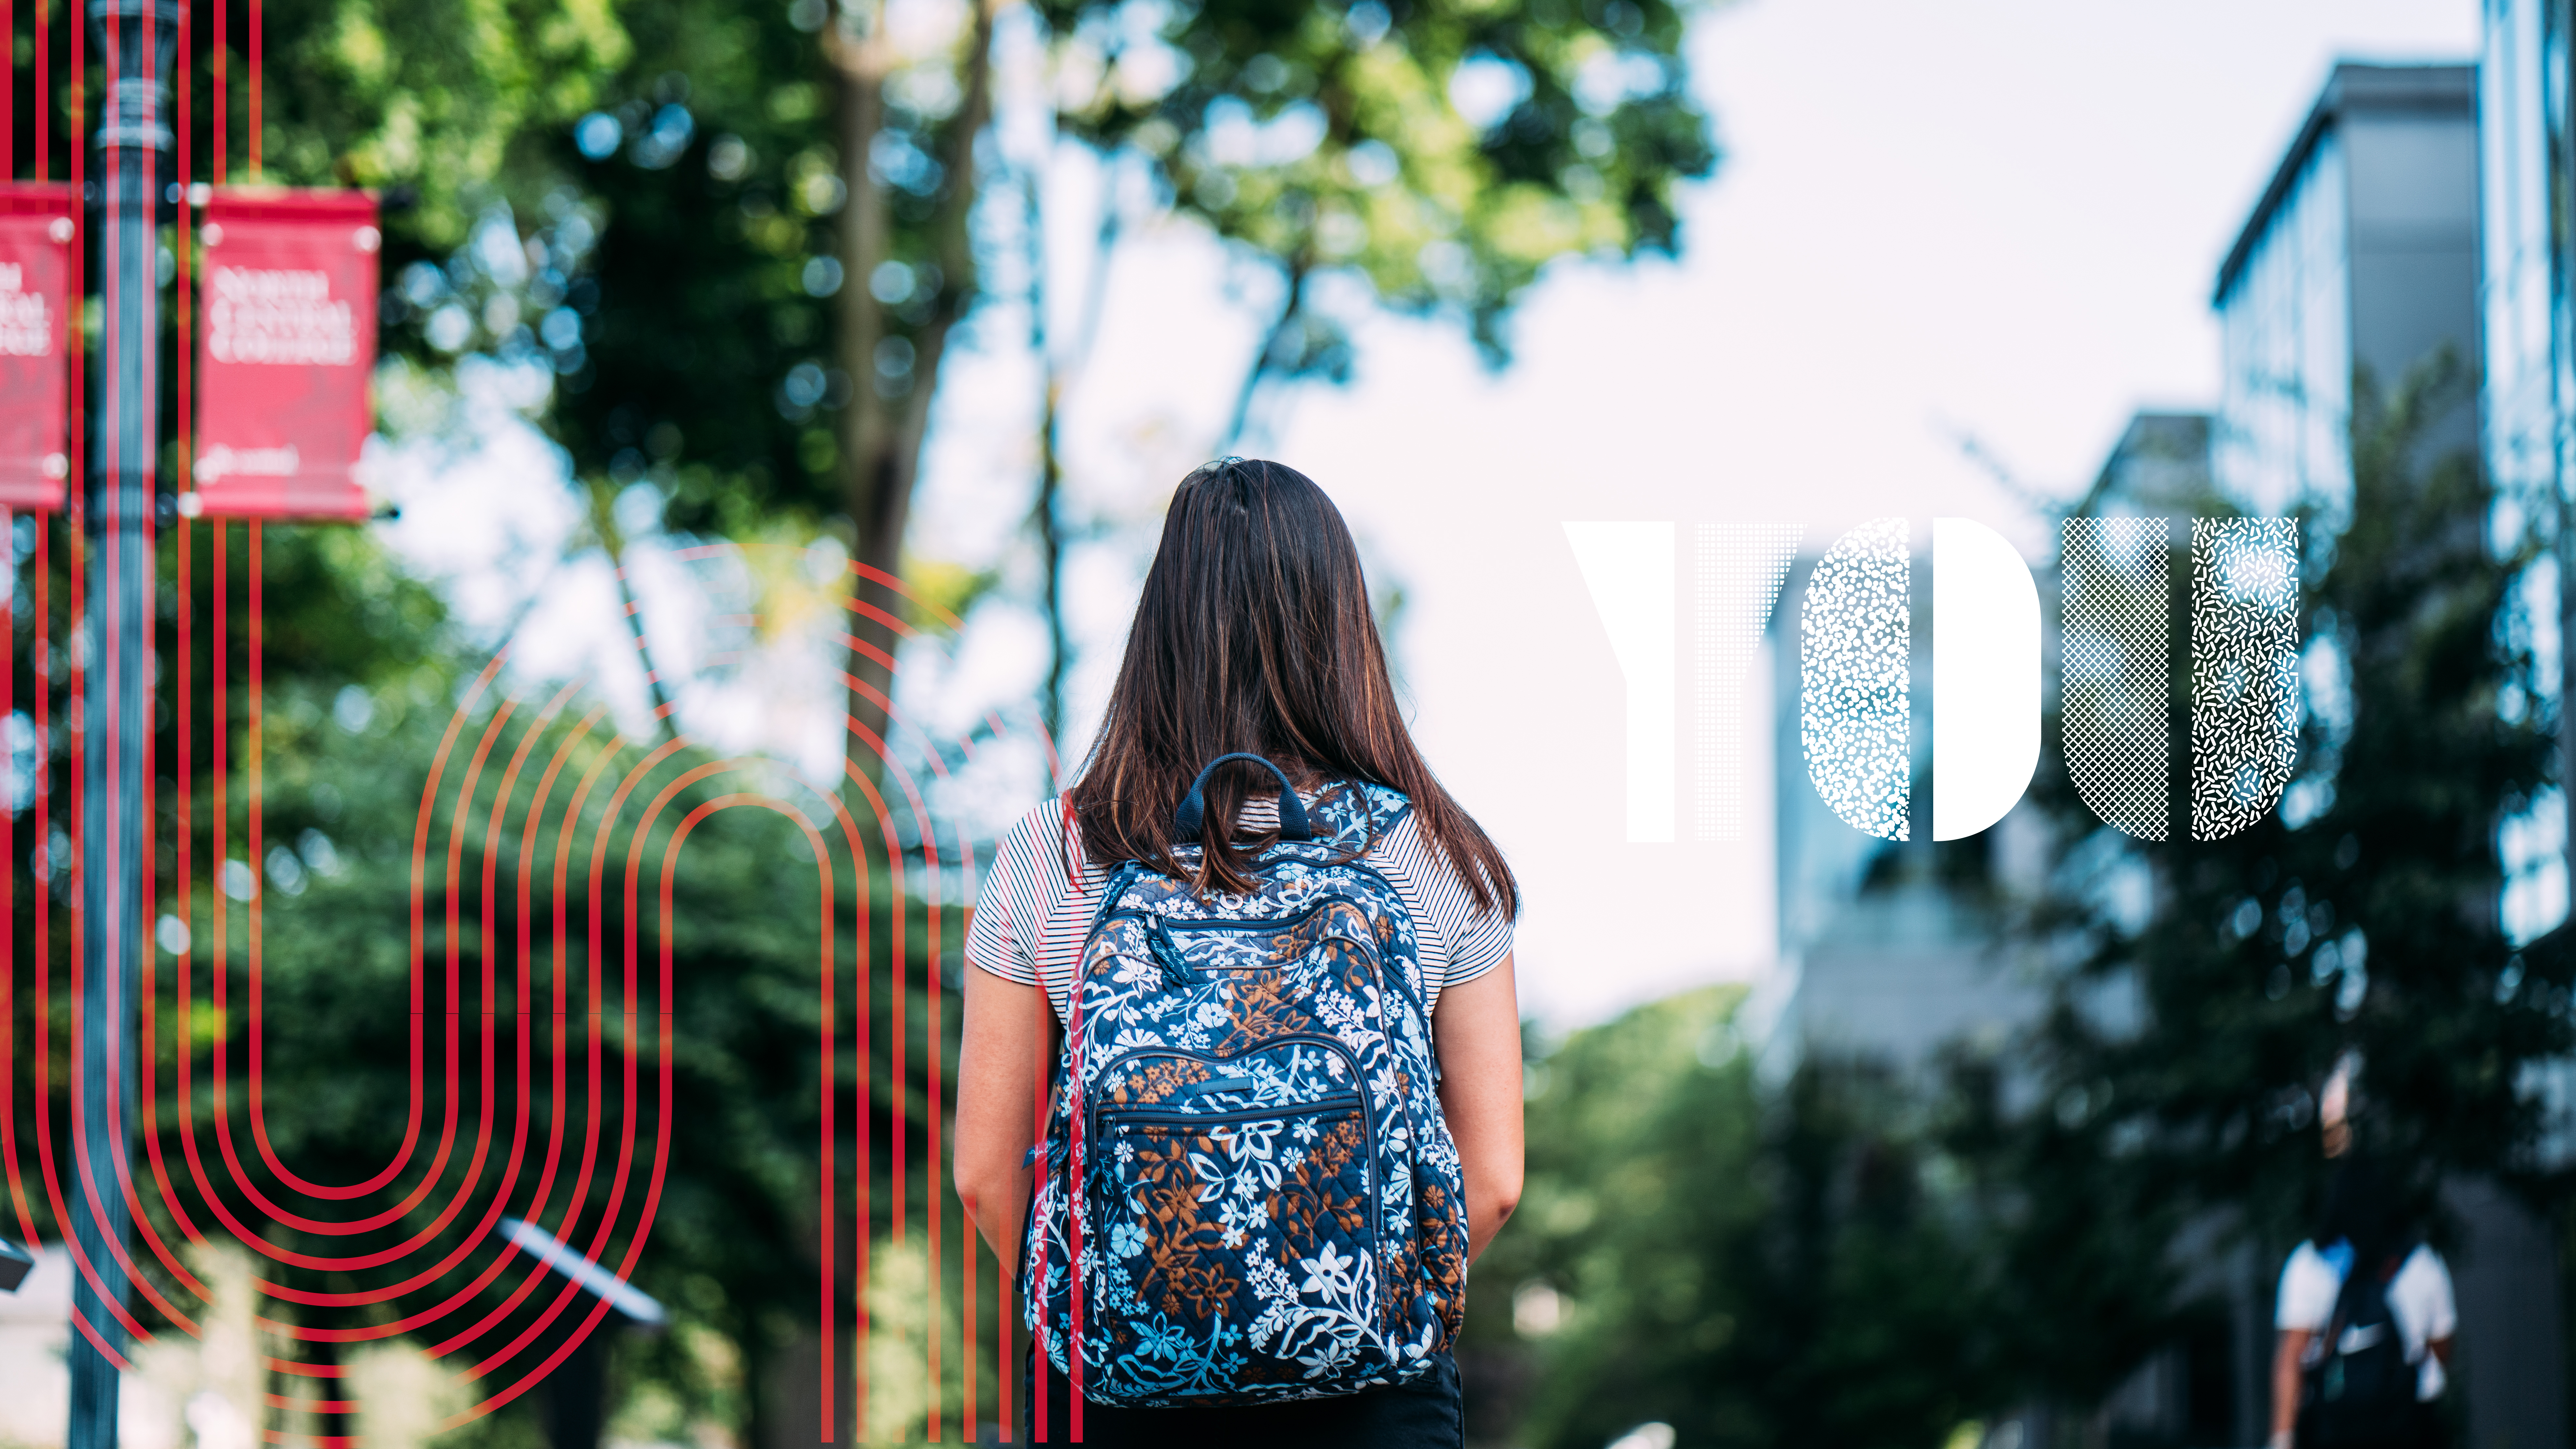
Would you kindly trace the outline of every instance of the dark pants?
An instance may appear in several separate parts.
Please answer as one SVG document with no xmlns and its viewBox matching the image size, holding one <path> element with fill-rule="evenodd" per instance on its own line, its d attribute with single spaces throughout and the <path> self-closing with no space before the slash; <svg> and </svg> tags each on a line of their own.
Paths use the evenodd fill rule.
<svg viewBox="0 0 2576 1449">
<path fill-rule="evenodd" d="M 2367 1415 L 2346 1415 L 2338 1419 L 2316 1412 L 2313 1406 L 2301 1410 L 2294 1433 L 2294 1449 L 2445 1449 L 2451 1440 L 2438 1405 L 2417 1403 L 2402 1407 L 2379 1410 Z"/>
<path fill-rule="evenodd" d="M 1266 1405 L 1136 1409 L 1085 1403 L 1080 1442 L 1085 1445 L 1130 1449 L 1169 1445 L 1195 1449 L 1267 1449 L 1271 1446 L 1331 1445 L 1335 1449 L 1463 1449 L 1463 1402 L 1455 1359 L 1443 1352 L 1425 1373 L 1409 1383 L 1337 1397 Z M 1050 1368 L 1047 1374 L 1048 1427 L 1044 1438 L 1037 1437 L 1024 1365 L 1023 1443 L 1074 1444 L 1069 1383 Z"/>
</svg>

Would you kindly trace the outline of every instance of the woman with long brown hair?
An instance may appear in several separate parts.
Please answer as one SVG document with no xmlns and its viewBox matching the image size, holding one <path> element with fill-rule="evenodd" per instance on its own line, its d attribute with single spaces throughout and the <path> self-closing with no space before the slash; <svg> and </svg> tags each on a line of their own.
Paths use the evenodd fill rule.
<svg viewBox="0 0 2576 1449">
<path fill-rule="evenodd" d="M 1096 743 L 1066 796 L 1035 808 L 999 840 L 970 925 L 953 1167 L 958 1195 L 997 1255 L 1060 1281 L 1066 1260 L 1031 1218 L 1033 1188 L 1082 1176 L 1085 1146 L 1070 1099 L 1087 1069 L 1071 1062 L 1095 989 L 1152 976 L 1144 949 L 1122 964 L 1100 940 L 1112 917 L 1140 917 L 1153 929 L 1135 939 L 1177 959 L 1161 931 L 1223 903 L 1255 900 L 1285 873 L 1319 901 L 1335 879 L 1384 904 L 1384 918 L 1343 945 L 1353 989 L 1387 1024 L 1354 1023 L 1350 1000 L 1325 1005 L 1344 1041 L 1377 1044 L 1400 1069 L 1405 1045 L 1423 1036 L 1418 1127 L 1393 1139 L 1416 1158 L 1365 1175 L 1367 1199 L 1414 1198 L 1384 1219 L 1421 1240 L 1388 1247 L 1387 1283 L 1409 1270 L 1415 1319 L 1395 1303 L 1385 1365 L 1361 1375 L 1353 1330 L 1301 1358 L 1311 1383 L 1270 1383 L 1257 1395 L 1182 1392 L 1078 1402 L 1064 1359 L 1034 1354 L 1024 1415 L 1046 1440 L 1118 1444 L 1193 1440 L 1457 1447 L 1463 1439 L 1457 1371 L 1447 1351 L 1470 1262 L 1512 1212 L 1522 1181 L 1521 1058 L 1511 946 L 1519 889 L 1499 850 L 1433 777 L 1399 713 L 1355 545 L 1336 507 L 1310 479 L 1278 463 L 1228 458 L 1193 471 L 1174 495 Z M 1295 1212 L 1257 1191 L 1279 1181 L 1272 1130 L 1238 1112 L 1195 1141 L 1202 1177 L 1222 1145 L 1263 1159 L 1224 1221 L 1198 1224 L 1202 1244 L 1254 1255 L 1236 1266 L 1285 1287 L 1262 1322 L 1217 1326 L 1219 1344 L 1265 1340 L 1349 1278 L 1330 1244 L 1304 1259 L 1259 1234 Z M 1226 1011 L 1295 1015 L 1304 974 L 1252 971 L 1215 987 L 1184 1028 L 1238 1043 L 1256 1039 Z M 1170 1257 L 1142 1238 L 1174 1215 L 1170 1208 L 1086 1249 L 1080 1226 L 1057 1243 L 1088 1265 L 1111 1250 Z M 1385 1134 L 1391 1096 L 1411 1079 L 1354 1059 L 1347 1092 L 1365 1075 L 1381 1094 L 1369 1130 Z M 1280 1160 L 1307 1165 L 1312 1122 L 1275 1133 Z M 1222 1047 L 1194 1058 L 1208 1070 L 1252 1071 L 1253 1054 Z M 1192 1221 L 1218 1190 L 1170 1197 Z M 1176 981 L 1225 975 L 1170 960 Z M 1358 1224 L 1373 1205 L 1351 1199 L 1333 1209 Z M 1335 1045 L 1315 1030 L 1281 1040 Z M 1084 1328 L 1078 1286 L 1070 1326 Z"/>
</svg>

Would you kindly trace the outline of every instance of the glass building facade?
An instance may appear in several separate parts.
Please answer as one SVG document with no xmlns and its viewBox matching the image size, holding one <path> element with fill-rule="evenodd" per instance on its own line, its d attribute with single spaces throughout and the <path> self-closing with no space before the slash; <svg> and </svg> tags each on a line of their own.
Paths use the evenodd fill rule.
<svg viewBox="0 0 2576 1449">
<path fill-rule="evenodd" d="M 2315 139 L 2270 211 L 2267 224 L 2226 275 L 2218 301 L 2224 360 L 2219 424 L 2212 439 L 2214 472 L 2231 494 L 2269 514 L 2303 493 L 2333 496 L 2349 487 L 2350 466 L 2346 427 L 2350 402 L 2346 176 L 2339 140 L 2330 134 Z"/>
<path fill-rule="evenodd" d="M 2570 206 L 2576 202 L 2576 147 L 2571 146 L 2570 0 L 2486 0 L 2481 65 L 2480 124 L 2484 225 L 2482 300 L 2486 336 L 2482 381 L 2486 461 L 2511 535 L 2516 524 L 2558 533 L 2557 585 L 2525 593 L 2536 615 L 2534 641 L 2543 655 L 2541 687 L 2562 689 L 2562 721 L 2576 722 L 2564 698 L 2568 561 L 2576 556 L 2564 506 L 2576 489 L 2576 239 L 2571 233 Z M 2499 843 L 2506 878 L 2502 913 L 2509 932 L 2526 939 L 2565 921 L 2569 906 L 2568 818 L 2563 787 L 2502 827 Z M 2524 1084 L 2544 1102 L 2551 1130 L 2541 1154 L 2553 1166 L 2576 1162 L 2576 1062 L 2561 1062 Z M 2562 740 L 2561 779 L 2576 775 L 2576 735 Z"/>
<path fill-rule="evenodd" d="M 2341 65 L 2336 67 L 2220 269 L 2213 300 L 2223 331 L 2222 393 L 2213 441 L 2213 468 L 2220 488 L 2255 513 L 2279 513 L 2303 497 L 2333 505 L 2350 494 L 2349 430 L 2356 384 L 2390 391 L 2445 349 L 2463 367 L 2480 360 L 2477 72 L 2466 65 Z M 2474 408 L 2438 425 L 2432 444 L 2471 447 L 2477 442 Z"/>
<path fill-rule="evenodd" d="M 2576 345 L 2576 310 L 2570 306 L 2568 5 L 2565 0 L 2487 0 L 2479 111 L 2484 211 L 2482 297 L 2485 325 L 2483 368 L 2486 456 L 2497 488 L 2526 508 L 2556 497 L 2571 477 L 2571 446 L 2576 446 Z"/>
</svg>

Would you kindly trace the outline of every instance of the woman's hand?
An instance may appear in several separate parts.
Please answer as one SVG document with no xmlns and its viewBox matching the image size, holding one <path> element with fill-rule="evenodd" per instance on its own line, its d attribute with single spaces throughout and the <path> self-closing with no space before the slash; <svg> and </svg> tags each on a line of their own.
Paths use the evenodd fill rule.
<svg viewBox="0 0 2576 1449">
<path fill-rule="evenodd" d="M 970 964 L 966 967 L 953 1148 L 953 1176 L 960 1201 L 1002 1263 L 1017 1263 L 1032 1178 L 1025 1156 L 1035 1140 L 1037 1099 L 1055 1054 L 1056 1021 L 1052 1007 L 1039 987 L 1020 985 Z"/>
<path fill-rule="evenodd" d="M 1435 1009 L 1434 1038 L 1442 1073 L 1440 1095 L 1446 1122 L 1462 1159 L 1471 1263 L 1491 1241 L 1518 1202 L 1523 1180 L 1523 1067 L 1513 959 L 1508 956 L 1492 970 L 1473 980 L 1443 989 Z"/>
</svg>

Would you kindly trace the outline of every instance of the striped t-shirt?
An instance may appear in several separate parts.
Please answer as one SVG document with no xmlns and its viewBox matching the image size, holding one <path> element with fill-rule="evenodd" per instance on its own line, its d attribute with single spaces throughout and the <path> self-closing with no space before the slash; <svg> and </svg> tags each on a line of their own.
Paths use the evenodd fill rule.
<svg viewBox="0 0 2576 1449">
<path fill-rule="evenodd" d="M 1071 987 L 1082 947 L 1105 885 L 1110 864 L 1084 856 L 1077 827 L 1067 824 L 1061 798 L 1032 809 L 1005 832 L 996 844 L 965 939 L 965 958 L 977 967 L 1022 985 L 1043 985 L 1060 1018 L 1069 1010 Z M 1444 987 L 1481 977 L 1513 951 L 1511 919 L 1482 912 L 1447 859 L 1424 837 L 1415 818 L 1408 812 L 1360 858 L 1394 884 L 1412 917 L 1430 1010 Z M 1249 836 L 1277 825 L 1276 803 L 1256 794 L 1239 811 L 1238 831 Z"/>
</svg>

